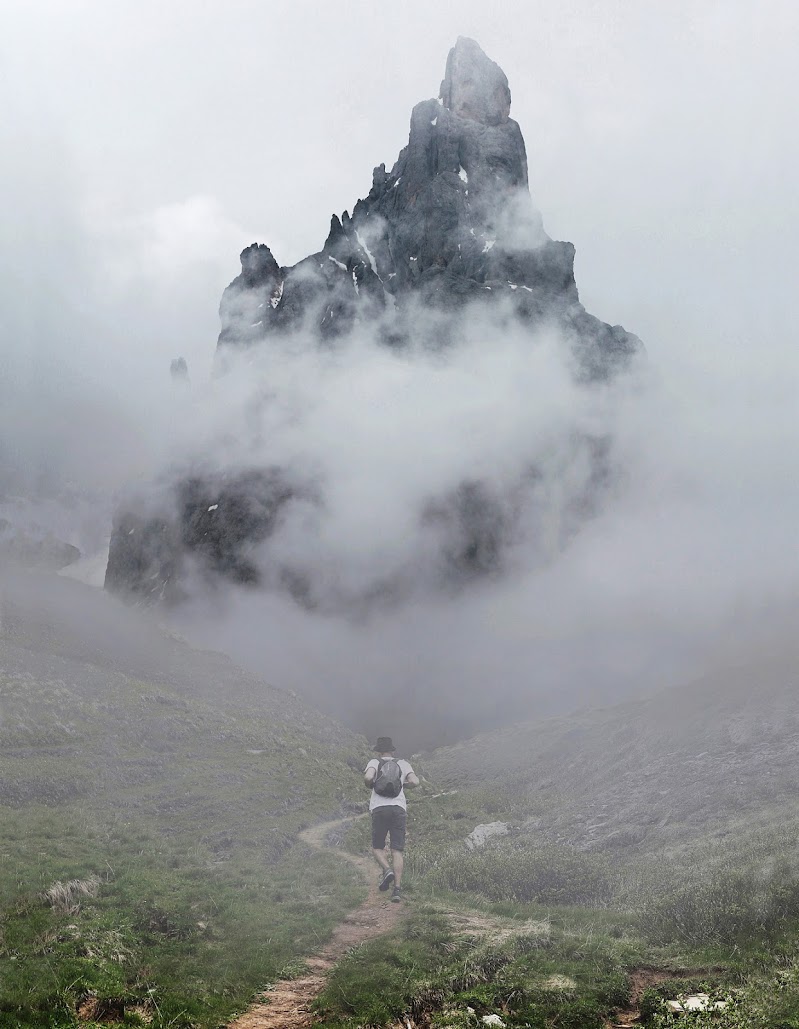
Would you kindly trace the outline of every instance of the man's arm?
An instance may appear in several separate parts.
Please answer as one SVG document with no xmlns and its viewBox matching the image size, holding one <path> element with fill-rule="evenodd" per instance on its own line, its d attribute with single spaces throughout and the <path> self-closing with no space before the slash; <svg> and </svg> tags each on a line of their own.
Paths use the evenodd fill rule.
<svg viewBox="0 0 799 1029">
<path fill-rule="evenodd" d="M 404 788 L 413 788 L 420 785 L 420 780 L 411 768 L 405 777 L 403 784 Z"/>
<path fill-rule="evenodd" d="M 364 779 L 365 785 L 369 788 L 371 788 L 377 773 L 377 768 L 373 765 L 369 764 L 365 770 L 364 775 Z"/>
</svg>

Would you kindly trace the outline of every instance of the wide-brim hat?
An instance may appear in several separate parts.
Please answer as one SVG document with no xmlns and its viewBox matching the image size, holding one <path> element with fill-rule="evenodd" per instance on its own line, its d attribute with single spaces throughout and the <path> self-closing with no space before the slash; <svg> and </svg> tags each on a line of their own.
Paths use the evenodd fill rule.
<svg viewBox="0 0 799 1029">
<path fill-rule="evenodd" d="M 374 748 L 375 751 L 382 753 L 394 752 L 395 748 L 390 737 L 379 737 Z"/>
</svg>

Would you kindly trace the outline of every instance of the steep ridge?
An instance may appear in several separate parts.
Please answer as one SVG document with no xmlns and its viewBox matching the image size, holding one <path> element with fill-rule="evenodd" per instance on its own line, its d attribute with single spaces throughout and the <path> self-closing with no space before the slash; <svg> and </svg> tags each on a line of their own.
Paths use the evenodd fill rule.
<svg viewBox="0 0 799 1029">
<path fill-rule="evenodd" d="M 221 297 L 218 370 L 230 372 L 249 359 L 245 379 L 258 378 L 262 391 L 251 400 L 253 423 L 267 406 L 281 402 L 270 379 L 270 362 L 298 352 L 329 355 L 353 342 L 412 359 L 433 353 L 449 359 L 465 344 L 491 348 L 491 340 L 514 336 L 525 354 L 534 354 L 546 332 L 557 338 L 559 358 L 577 388 L 605 386 L 630 367 L 642 344 L 634 335 L 589 315 L 580 303 L 573 270 L 574 246 L 550 239 L 530 196 L 526 148 L 519 125 L 510 117 L 510 91 L 505 73 L 472 40 L 460 37 L 449 55 L 439 97 L 418 103 L 412 112 L 409 141 L 392 168 L 376 167 L 368 195 L 340 216 L 334 215 L 323 248 L 291 267 L 282 267 L 266 243 L 254 243 L 241 253 L 241 272 Z M 192 584 L 225 581 L 284 592 L 304 608 L 342 612 L 401 602 L 422 567 L 429 570 L 432 591 L 450 591 L 504 570 L 503 556 L 520 537 L 523 522 L 550 523 L 546 516 L 526 518 L 525 511 L 538 505 L 539 462 L 561 463 L 568 488 L 562 537 L 569 538 L 596 510 L 613 472 L 610 431 L 572 427 L 553 444 L 531 439 L 519 428 L 525 460 L 510 482 L 496 488 L 478 468 L 452 475 L 427 497 L 409 499 L 420 539 L 416 552 L 357 590 L 348 590 L 328 570 L 316 575 L 298 555 L 286 561 L 269 554 L 271 542 L 292 516 L 314 525 L 325 520 L 331 484 L 322 472 L 302 469 L 274 454 L 266 428 L 257 433 L 256 452 L 230 438 L 224 460 L 210 459 L 200 446 L 193 456 L 181 455 L 149 492 L 128 499 L 115 517 L 105 587 L 142 603 L 181 601 Z"/>
</svg>

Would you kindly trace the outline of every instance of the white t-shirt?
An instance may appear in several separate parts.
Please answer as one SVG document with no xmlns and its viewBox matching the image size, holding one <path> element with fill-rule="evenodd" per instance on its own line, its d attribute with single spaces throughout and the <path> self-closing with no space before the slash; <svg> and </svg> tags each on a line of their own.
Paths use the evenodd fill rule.
<svg viewBox="0 0 799 1029">
<path fill-rule="evenodd" d="M 379 806 L 396 805 L 400 806 L 404 809 L 407 809 L 406 799 L 404 789 L 401 790 L 397 797 L 388 797 L 379 795 L 372 789 L 369 807 L 370 812 Z M 403 781 L 403 784 L 408 774 L 413 773 L 413 769 L 409 762 L 402 759 L 396 759 L 400 767 Z M 375 769 L 376 773 L 379 768 L 380 760 L 389 760 L 375 758 L 369 761 L 364 771 L 364 775 L 370 769 Z"/>
</svg>

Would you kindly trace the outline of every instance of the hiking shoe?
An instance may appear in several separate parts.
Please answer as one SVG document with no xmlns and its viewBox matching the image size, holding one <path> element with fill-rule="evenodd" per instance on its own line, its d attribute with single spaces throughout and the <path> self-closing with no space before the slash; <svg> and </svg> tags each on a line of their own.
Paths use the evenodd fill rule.
<svg viewBox="0 0 799 1029">
<path fill-rule="evenodd" d="M 392 869 L 387 869 L 381 876 L 379 880 L 379 890 L 385 892 L 389 888 L 395 877 Z"/>
<path fill-rule="evenodd" d="M 395 886 L 392 893 L 391 900 L 393 902 L 399 903 L 402 899 L 401 890 L 399 886 Z"/>
</svg>

